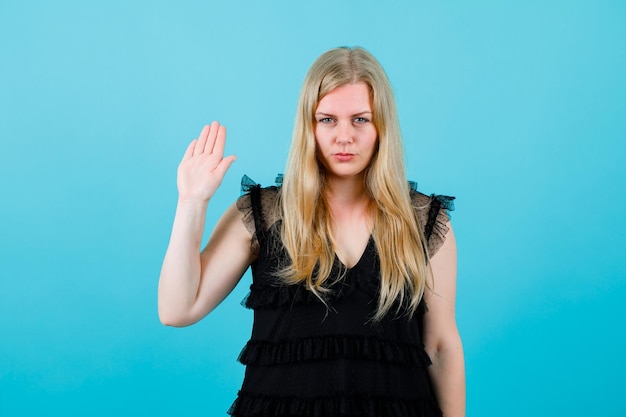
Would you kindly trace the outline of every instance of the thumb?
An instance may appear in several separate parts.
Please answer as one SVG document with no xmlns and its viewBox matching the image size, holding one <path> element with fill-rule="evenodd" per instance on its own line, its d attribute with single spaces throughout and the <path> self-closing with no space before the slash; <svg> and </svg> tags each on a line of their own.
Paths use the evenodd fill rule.
<svg viewBox="0 0 626 417">
<path fill-rule="evenodd" d="M 233 155 L 227 157 L 222 159 L 216 168 L 216 171 L 223 177 L 228 169 L 231 165 L 237 158 Z"/>
</svg>

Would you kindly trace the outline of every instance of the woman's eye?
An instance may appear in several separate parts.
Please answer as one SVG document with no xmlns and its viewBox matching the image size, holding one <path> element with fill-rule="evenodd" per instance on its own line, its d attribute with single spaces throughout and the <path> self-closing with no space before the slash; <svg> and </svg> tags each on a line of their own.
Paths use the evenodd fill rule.
<svg viewBox="0 0 626 417">
<path fill-rule="evenodd" d="M 355 122 L 359 124 L 368 123 L 369 121 L 369 119 L 362 117 L 358 117 L 354 119 Z"/>
<path fill-rule="evenodd" d="M 326 118 L 322 118 L 317 121 L 320 123 L 333 123 L 334 120 L 333 119 L 329 117 L 324 117 Z"/>
</svg>

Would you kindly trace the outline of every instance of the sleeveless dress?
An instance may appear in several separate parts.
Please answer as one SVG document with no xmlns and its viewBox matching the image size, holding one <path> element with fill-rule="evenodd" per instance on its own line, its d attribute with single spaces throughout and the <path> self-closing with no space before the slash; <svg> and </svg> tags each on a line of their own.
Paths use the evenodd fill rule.
<svg viewBox="0 0 626 417">
<path fill-rule="evenodd" d="M 242 186 L 248 193 L 238 199 L 237 206 L 244 216 L 243 221 L 253 235 L 252 246 L 258 257 L 251 266 L 253 280 L 249 294 L 242 303 L 255 312 L 251 338 L 240 354 L 239 361 L 246 366 L 245 377 L 237 398 L 227 413 L 235 417 L 277 416 L 284 417 L 377 417 L 442 416 L 426 369 L 431 363 L 422 343 L 422 323 L 426 307 L 423 299 L 413 318 L 389 313 L 377 323 L 371 319 L 377 307 L 379 278 L 379 260 L 372 237 L 358 263 L 348 270 L 336 257 L 332 273 L 343 277 L 333 282 L 326 306 L 302 285 L 285 285 L 274 274 L 290 261 L 280 237 L 279 187 L 261 188 L 244 175 Z M 453 209 L 453 197 L 424 195 L 416 191 L 412 182 L 411 197 L 426 238 L 428 252 L 432 257 L 444 241 L 449 219 L 448 211 Z"/>
</svg>

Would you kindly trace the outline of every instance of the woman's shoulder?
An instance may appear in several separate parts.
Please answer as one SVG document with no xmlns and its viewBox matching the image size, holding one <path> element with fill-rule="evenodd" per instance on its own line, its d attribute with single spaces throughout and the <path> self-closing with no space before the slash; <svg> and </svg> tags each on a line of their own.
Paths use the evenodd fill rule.
<svg viewBox="0 0 626 417">
<path fill-rule="evenodd" d="M 282 184 L 282 177 L 278 175 L 275 185 L 264 187 L 254 181 L 246 175 L 243 175 L 241 182 L 241 191 L 242 195 L 237 199 L 237 206 L 240 210 L 253 209 L 261 209 L 264 214 L 267 214 L 275 209 L 279 202 L 280 188 Z"/>
<path fill-rule="evenodd" d="M 454 203 L 455 197 L 441 194 L 426 194 L 415 189 L 411 189 L 410 195 L 413 206 L 417 212 L 426 215 L 434 208 L 443 209 L 445 213 L 450 214 L 448 213 L 454 210 Z"/>
<path fill-rule="evenodd" d="M 244 224 L 248 230 L 256 239 L 259 231 L 265 232 L 280 219 L 280 187 L 279 176 L 276 181 L 275 185 L 264 187 L 254 181 L 246 175 L 244 175 L 241 182 L 241 190 L 242 194 L 238 199 L 236 203 L 238 210 L 242 213 Z"/>
<path fill-rule="evenodd" d="M 449 232 L 450 212 L 454 210 L 454 203 L 455 197 L 438 194 L 426 194 L 417 190 L 415 183 L 410 183 L 411 188 L 410 192 L 411 200 L 428 245 L 428 251 L 431 258 L 444 243 L 446 235 Z"/>
</svg>

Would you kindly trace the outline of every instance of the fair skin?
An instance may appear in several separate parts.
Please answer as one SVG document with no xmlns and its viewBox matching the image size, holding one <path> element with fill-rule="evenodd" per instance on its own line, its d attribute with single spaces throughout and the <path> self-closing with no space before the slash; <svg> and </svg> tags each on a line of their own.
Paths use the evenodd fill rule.
<svg viewBox="0 0 626 417">
<path fill-rule="evenodd" d="M 338 257 L 345 266 L 352 267 L 358 262 L 367 245 L 372 229 L 371 219 L 368 215 L 369 200 L 365 192 L 364 181 L 365 171 L 373 157 L 377 146 L 377 132 L 372 120 L 372 113 L 368 86 L 362 83 L 340 86 L 323 97 L 318 104 L 315 114 L 315 134 L 318 158 L 325 168 L 327 185 L 326 194 L 332 211 L 333 225 L 333 236 L 336 245 L 335 250 Z"/>
<path fill-rule="evenodd" d="M 200 248 L 207 208 L 212 197 L 219 186 L 227 169 L 234 160 L 233 156 L 223 157 L 226 132 L 216 121 L 209 126 L 205 126 L 197 139 L 191 142 L 179 166 L 177 183 L 179 195 L 170 241 L 162 266 L 158 292 L 158 309 L 160 320 L 166 325 L 181 327 L 195 323 L 212 311 L 233 289 L 253 259 L 250 246 L 251 237 L 241 220 L 241 215 L 234 205 L 228 208 L 215 227 L 205 248 L 200 252 Z"/>
<path fill-rule="evenodd" d="M 230 206 L 215 227 L 205 248 L 200 248 L 207 208 L 234 156 L 223 157 L 226 129 L 215 122 L 203 129 L 199 137 L 190 144 L 179 166 L 178 183 L 179 197 L 170 241 L 164 260 L 159 283 L 158 300 L 159 316 L 164 325 L 185 326 L 193 324 L 208 314 L 230 293 L 254 259 L 250 250 L 251 236 L 243 224 L 242 215 L 235 205 Z M 368 210 L 370 202 L 364 187 L 365 171 L 376 151 L 378 138 L 376 128 L 372 122 L 372 111 L 368 88 L 363 82 L 339 87 L 321 99 L 315 113 L 315 133 L 318 159 L 326 171 L 326 195 L 331 209 L 333 221 L 332 230 L 337 257 L 348 267 L 355 265 L 363 253 L 372 232 L 372 220 Z M 429 310 L 425 317 L 424 343 L 433 363 L 429 370 L 439 402 L 446 417 L 465 416 L 465 384 L 462 348 L 454 314 L 456 283 L 456 243 L 451 229 L 443 246 L 431 260 L 434 293 L 427 290 L 425 295 Z"/>
<path fill-rule="evenodd" d="M 428 310 L 424 317 L 424 339 L 425 349 L 432 361 L 432 365 L 428 368 L 438 400 L 444 416 L 465 416 L 466 394 L 464 358 L 463 348 L 456 322 L 455 310 L 457 257 L 455 237 L 451 225 L 450 229 L 446 236 L 444 244 L 431 259 L 430 265 L 432 274 L 429 278 L 433 284 L 431 290 L 427 289 L 424 295 Z"/>
</svg>

